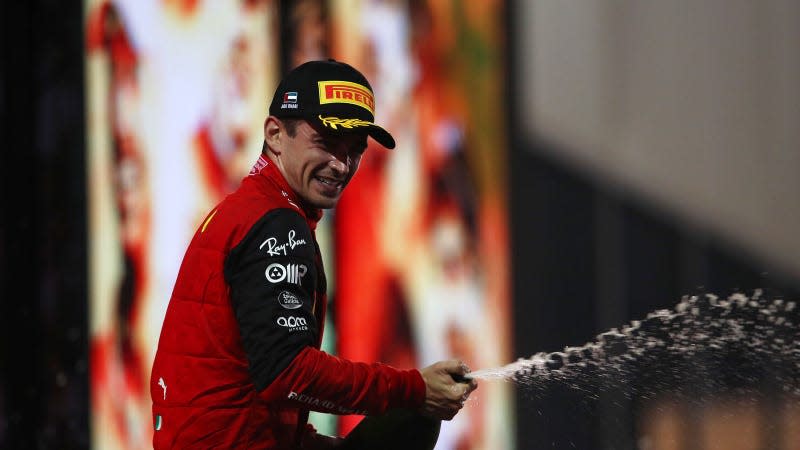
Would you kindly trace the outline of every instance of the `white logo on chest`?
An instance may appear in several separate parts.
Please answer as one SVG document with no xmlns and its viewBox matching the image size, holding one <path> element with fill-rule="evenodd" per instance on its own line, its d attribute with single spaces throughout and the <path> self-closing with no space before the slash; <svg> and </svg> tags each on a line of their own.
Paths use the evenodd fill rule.
<svg viewBox="0 0 800 450">
<path fill-rule="evenodd" d="M 284 281 L 298 285 L 302 285 L 302 280 L 307 272 L 307 266 L 300 264 L 291 264 L 283 265 L 279 263 L 272 263 L 266 268 L 265 275 L 268 281 L 272 283 L 278 283 Z"/>
<path fill-rule="evenodd" d="M 279 303 L 283 308 L 288 309 L 297 309 L 301 307 L 303 303 L 297 296 L 292 293 L 288 291 L 282 291 L 278 297 Z"/>
<path fill-rule="evenodd" d="M 271 256 L 279 256 L 281 255 L 286 256 L 289 250 L 292 250 L 297 247 L 307 244 L 306 240 L 301 238 L 295 240 L 296 233 L 294 229 L 289 231 L 287 241 L 283 242 L 279 242 L 278 238 L 272 237 L 267 238 L 259 247 L 259 250 L 263 250 L 266 246 L 267 253 Z"/>
</svg>

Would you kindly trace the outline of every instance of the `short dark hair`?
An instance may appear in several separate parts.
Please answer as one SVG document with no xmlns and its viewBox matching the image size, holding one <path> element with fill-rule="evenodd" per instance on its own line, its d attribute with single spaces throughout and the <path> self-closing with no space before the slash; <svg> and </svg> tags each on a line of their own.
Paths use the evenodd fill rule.
<svg viewBox="0 0 800 450">
<path fill-rule="evenodd" d="M 297 128 L 299 124 L 304 119 L 294 118 L 286 118 L 280 120 L 284 125 L 286 129 L 288 136 L 292 137 L 292 138 L 296 137 L 297 132 Z"/>
<path fill-rule="evenodd" d="M 286 118 L 284 119 L 279 119 L 283 124 L 286 130 L 288 136 L 294 138 L 297 134 L 297 128 L 299 124 L 304 119 L 296 118 Z M 262 154 L 267 154 L 267 144 L 265 139 L 262 145 Z"/>
</svg>

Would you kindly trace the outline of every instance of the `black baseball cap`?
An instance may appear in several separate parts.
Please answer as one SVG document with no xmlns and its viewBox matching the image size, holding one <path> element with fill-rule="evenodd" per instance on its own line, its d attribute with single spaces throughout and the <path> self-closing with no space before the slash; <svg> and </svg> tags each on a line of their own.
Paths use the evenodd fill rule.
<svg viewBox="0 0 800 450">
<path fill-rule="evenodd" d="M 299 118 L 337 132 L 356 132 L 362 130 L 386 148 L 393 149 L 396 142 L 388 131 L 374 123 L 375 100 L 371 87 L 364 75 L 350 65 L 331 59 L 306 62 L 291 70 L 278 85 L 269 108 L 269 114 L 279 118 Z"/>
</svg>

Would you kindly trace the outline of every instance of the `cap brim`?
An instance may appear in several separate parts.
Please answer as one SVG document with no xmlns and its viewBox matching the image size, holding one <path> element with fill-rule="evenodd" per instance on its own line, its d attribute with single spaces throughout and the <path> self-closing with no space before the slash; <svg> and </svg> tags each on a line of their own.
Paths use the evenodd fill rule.
<svg viewBox="0 0 800 450">
<path fill-rule="evenodd" d="M 387 131 L 383 128 L 377 125 L 373 124 L 369 129 L 368 134 L 377 142 L 388 149 L 395 149 L 396 143 L 392 135 Z"/>
</svg>

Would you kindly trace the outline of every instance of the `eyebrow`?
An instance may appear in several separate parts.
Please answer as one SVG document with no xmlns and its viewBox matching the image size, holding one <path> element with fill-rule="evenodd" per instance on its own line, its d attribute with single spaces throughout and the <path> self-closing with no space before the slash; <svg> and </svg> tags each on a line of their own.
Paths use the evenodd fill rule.
<svg viewBox="0 0 800 450">
<path fill-rule="evenodd" d="M 310 137 L 311 142 L 315 144 L 321 144 L 328 145 L 335 139 L 331 136 L 324 135 L 315 131 L 314 130 L 314 134 Z"/>
</svg>

